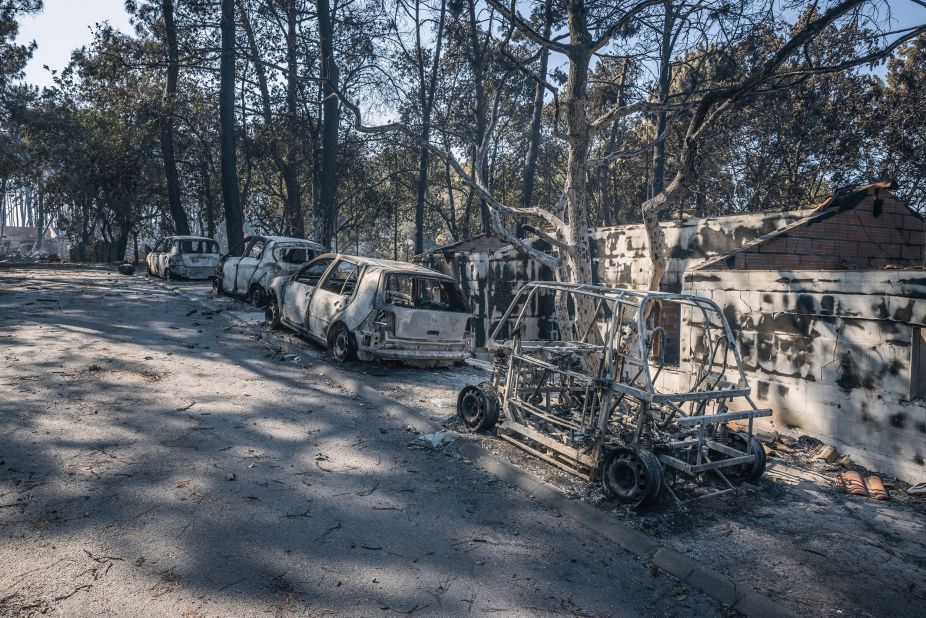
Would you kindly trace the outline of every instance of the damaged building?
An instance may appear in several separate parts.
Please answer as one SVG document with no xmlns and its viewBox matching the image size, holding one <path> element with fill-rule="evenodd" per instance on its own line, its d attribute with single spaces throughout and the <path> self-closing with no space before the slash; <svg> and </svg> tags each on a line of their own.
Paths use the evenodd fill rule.
<svg viewBox="0 0 926 618">
<path fill-rule="evenodd" d="M 832 444 L 861 464 L 910 482 L 926 481 L 926 275 L 924 268 L 924 220 L 891 192 L 888 182 L 842 189 L 814 208 L 778 213 L 761 213 L 661 223 L 671 255 L 662 290 L 695 294 L 715 300 L 733 326 L 756 404 L 773 409 L 773 428 L 784 433 L 810 435 Z M 481 351 L 517 290 L 527 281 L 553 280 L 552 272 L 495 236 L 482 236 L 437 249 L 418 258 L 423 264 L 455 276 L 468 296 L 475 319 L 475 348 Z M 635 289 L 645 288 L 650 270 L 645 229 L 639 224 L 591 230 L 596 283 Z M 691 370 L 688 360 L 703 342 L 692 316 L 660 312 L 655 318 L 666 333 L 665 360 L 680 376 Z M 540 298 L 531 309 L 533 329 L 556 329 L 551 299 Z"/>
</svg>

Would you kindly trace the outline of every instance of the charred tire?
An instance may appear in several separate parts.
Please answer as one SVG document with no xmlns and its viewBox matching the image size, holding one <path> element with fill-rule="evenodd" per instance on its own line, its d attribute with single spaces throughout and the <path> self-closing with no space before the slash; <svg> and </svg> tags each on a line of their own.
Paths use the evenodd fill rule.
<svg viewBox="0 0 926 618">
<path fill-rule="evenodd" d="M 334 358 L 340 362 L 353 361 L 357 359 L 357 348 L 356 341 L 352 333 L 341 323 L 337 323 L 332 329 L 328 338 L 328 349 Z"/>
<path fill-rule="evenodd" d="M 254 285 L 250 293 L 250 300 L 254 307 L 260 308 L 264 306 L 267 302 L 267 293 L 258 285 Z"/>
<path fill-rule="evenodd" d="M 499 402 L 496 394 L 489 383 L 483 383 L 478 386 L 466 386 L 459 392 L 457 404 L 457 416 L 470 430 L 475 431 L 492 429 L 497 422 L 499 414 Z"/>
<path fill-rule="evenodd" d="M 735 442 L 736 448 L 742 449 L 749 453 L 754 453 L 756 457 L 753 463 L 745 463 L 736 467 L 731 470 L 731 474 L 735 479 L 748 482 L 754 482 L 761 478 L 764 473 L 766 466 L 766 456 L 765 451 L 760 440 L 754 436 L 750 438 L 747 433 L 737 432 L 730 435 L 731 441 Z"/>
<path fill-rule="evenodd" d="M 608 497 L 637 509 L 653 503 L 659 498 L 663 482 L 663 474 L 661 465 L 653 453 L 644 449 L 617 448 L 607 454 L 600 468 L 602 487 Z"/>
<path fill-rule="evenodd" d="M 270 329 L 275 330 L 280 327 L 280 308 L 275 296 L 272 293 L 269 297 L 265 310 L 265 323 Z"/>
<path fill-rule="evenodd" d="M 212 288 L 214 296 L 220 296 L 224 294 L 223 277 L 219 275 L 212 278 Z"/>
</svg>

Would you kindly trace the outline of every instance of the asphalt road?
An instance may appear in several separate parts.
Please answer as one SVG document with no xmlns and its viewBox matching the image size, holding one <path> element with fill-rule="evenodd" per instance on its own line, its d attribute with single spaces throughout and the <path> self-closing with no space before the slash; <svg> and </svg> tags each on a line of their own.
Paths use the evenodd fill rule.
<svg viewBox="0 0 926 618">
<path fill-rule="evenodd" d="M 0 615 L 299 615 L 710 616 L 723 612 L 712 600 L 649 567 L 611 543 L 458 458 L 413 444 L 414 436 L 383 413 L 320 376 L 313 366 L 329 361 L 308 343 L 300 365 L 272 353 L 258 329 L 241 327 L 140 277 L 124 277 L 104 270 L 42 269 L 0 270 Z"/>
</svg>

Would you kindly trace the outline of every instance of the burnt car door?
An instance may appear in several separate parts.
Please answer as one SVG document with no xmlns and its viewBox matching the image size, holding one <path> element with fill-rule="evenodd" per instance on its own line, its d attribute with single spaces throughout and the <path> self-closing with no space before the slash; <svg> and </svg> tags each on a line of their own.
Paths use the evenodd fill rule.
<svg viewBox="0 0 926 618">
<path fill-rule="evenodd" d="M 309 307 L 309 328 L 311 333 L 322 339 L 325 339 L 330 322 L 344 307 L 351 297 L 356 286 L 359 269 L 357 264 L 345 259 L 340 259 L 319 284 L 311 299 Z"/>
<path fill-rule="evenodd" d="M 249 292 L 250 283 L 261 259 L 266 244 L 265 239 L 257 237 L 248 241 L 243 254 L 237 261 L 235 268 L 235 293 L 239 295 L 245 295 Z"/>
<path fill-rule="evenodd" d="M 308 330 L 308 315 L 311 298 L 324 274 L 336 259 L 331 257 L 317 259 L 309 263 L 294 275 L 285 289 L 283 301 L 282 312 L 284 319 L 298 327 Z"/>
<path fill-rule="evenodd" d="M 158 257 L 163 250 L 166 239 L 161 238 L 155 245 L 148 254 L 146 258 L 149 270 L 153 274 L 159 274 L 159 266 Z"/>
<path fill-rule="evenodd" d="M 170 256 L 174 253 L 176 246 L 176 239 L 172 238 L 167 238 L 163 248 L 156 256 L 157 264 L 157 273 L 163 277 L 169 265 Z"/>
</svg>

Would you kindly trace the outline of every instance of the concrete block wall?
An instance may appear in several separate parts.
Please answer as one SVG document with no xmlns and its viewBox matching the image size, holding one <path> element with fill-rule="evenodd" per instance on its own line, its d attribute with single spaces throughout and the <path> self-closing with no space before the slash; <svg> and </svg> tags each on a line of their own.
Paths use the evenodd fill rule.
<svg viewBox="0 0 926 618">
<path fill-rule="evenodd" d="M 920 270 L 832 271 L 775 271 L 696 271 L 685 275 L 684 290 L 718 302 L 737 334 L 737 343 L 757 405 L 773 409 L 772 423 L 777 430 L 794 434 L 809 434 L 836 446 L 867 467 L 912 482 L 926 481 L 926 401 L 911 398 L 911 385 L 926 377 L 912 362 L 915 337 L 923 337 L 918 329 L 926 327 L 926 273 Z M 687 315 L 683 315 L 682 366 L 686 370 L 701 327 Z"/>
<path fill-rule="evenodd" d="M 515 292 L 527 281 L 552 280 L 554 274 L 510 246 L 499 249 L 482 250 L 478 246 L 459 252 L 436 250 L 420 257 L 421 264 L 455 277 L 460 283 L 475 318 L 475 348 L 483 350 L 496 325 L 506 310 Z M 664 290 L 680 292 L 683 272 L 801 219 L 813 211 L 799 210 L 782 213 L 761 213 L 661 223 L 668 244 L 674 248 L 664 280 Z M 650 272 L 645 228 L 640 224 L 591 229 L 590 236 L 596 281 L 603 284 L 636 289 L 646 289 Z M 548 298 L 529 321 L 536 332 L 547 332 L 551 328 L 552 302 Z M 677 331 L 679 322 L 676 316 L 665 316 L 660 323 L 668 331 Z M 677 360 L 677 338 L 666 358 L 671 362 Z M 548 306 L 550 313 L 543 313 Z"/>
<path fill-rule="evenodd" d="M 681 290 L 683 273 L 696 267 L 711 259 L 725 254 L 763 236 L 792 224 L 811 214 L 813 210 L 797 210 L 786 212 L 758 213 L 660 223 L 667 245 L 673 249 L 663 283 L 663 290 L 677 292 Z M 635 289 L 647 289 L 651 268 L 648 252 L 648 241 L 643 224 L 596 228 L 590 231 L 590 237 L 596 281 L 603 284 Z"/>
</svg>

